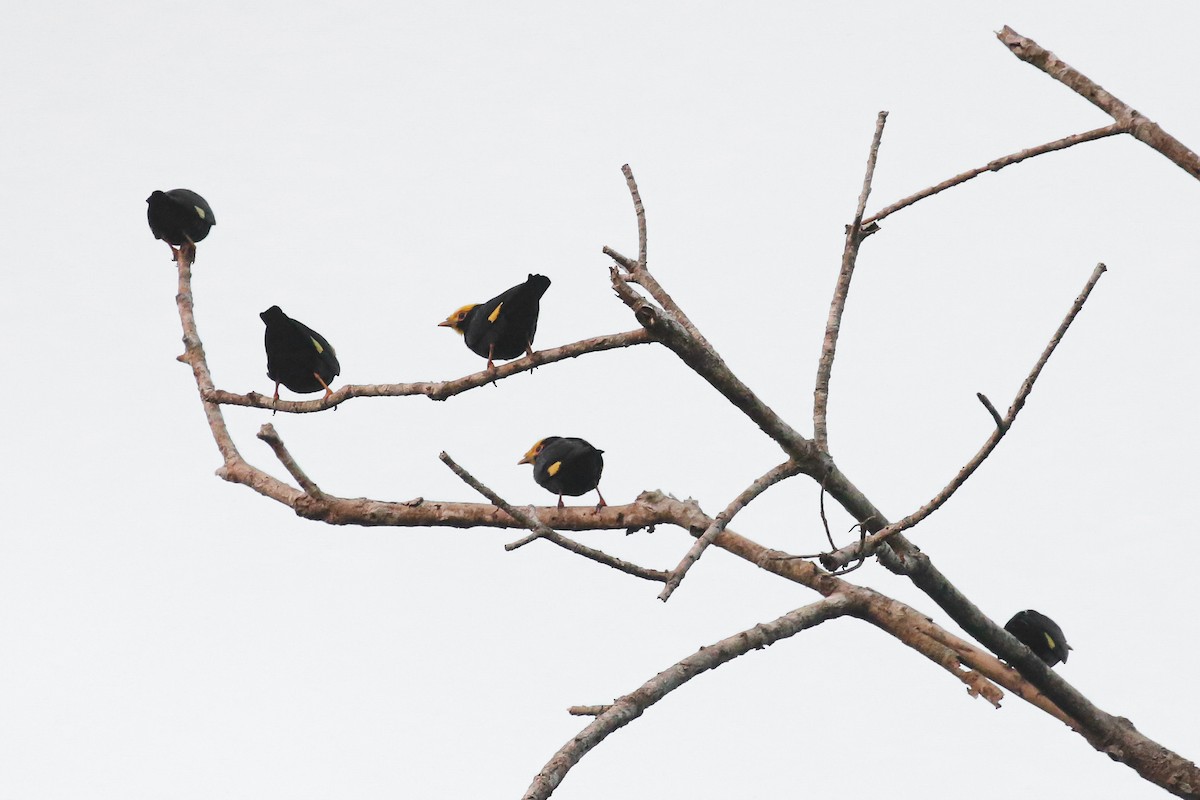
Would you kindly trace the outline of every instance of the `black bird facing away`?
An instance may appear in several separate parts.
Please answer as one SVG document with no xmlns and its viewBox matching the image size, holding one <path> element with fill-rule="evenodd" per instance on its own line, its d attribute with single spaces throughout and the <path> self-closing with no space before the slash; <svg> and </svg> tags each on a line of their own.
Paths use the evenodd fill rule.
<svg viewBox="0 0 1200 800">
<path fill-rule="evenodd" d="M 147 215 L 150 228 L 156 238 L 166 241 L 171 248 L 173 260 L 178 258 L 177 246 L 191 251 L 191 257 L 194 258 L 194 245 L 205 238 L 216 222 L 211 208 L 201 195 L 190 190 L 180 188 L 164 192 L 156 190 L 147 198 L 148 208 Z"/>
<path fill-rule="evenodd" d="M 1050 667 L 1066 662 L 1071 649 L 1061 629 L 1053 620 L 1034 610 L 1025 610 L 1017 613 L 1005 624 L 1004 628 L 1027 647 Z"/>
<path fill-rule="evenodd" d="M 280 383 L 296 393 L 310 393 L 324 390 L 326 399 L 332 394 L 328 384 L 340 373 L 340 366 L 334 348 L 323 336 L 297 320 L 291 319 L 276 305 L 259 314 L 266 326 L 264 340 L 267 357 L 267 374 L 275 383 L 274 400 L 278 401 Z"/>
<path fill-rule="evenodd" d="M 517 464 L 533 463 L 533 477 L 540 486 L 559 495 L 558 508 L 564 508 L 563 495 L 580 496 L 594 489 L 599 497 L 598 510 L 607 505 L 598 487 L 603 468 L 602 452 L 581 438 L 551 436 L 538 441 Z"/>
<path fill-rule="evenodd" d="M 541 275 L 529 274 L 525 282 L 513 287 L 484 303 L 463 306 L 438 325 L 463 334 L 467 347 L 475 353 L 488 359 L 487 370 L 494 370 L 494 359 L 514 359 L 524 354 L 533 355 L 532 346 L 537 327 L 540 300 L 550 285 L 550 279 Z"/>
</svg>

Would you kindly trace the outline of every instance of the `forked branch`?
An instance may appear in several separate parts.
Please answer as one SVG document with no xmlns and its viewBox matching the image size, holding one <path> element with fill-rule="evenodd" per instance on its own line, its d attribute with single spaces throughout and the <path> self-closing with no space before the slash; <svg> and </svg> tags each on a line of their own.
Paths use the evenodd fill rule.
<svg viewBox="0 0 1200 800">
<path fill-rule="evenodd" d="M 631 575 L 648 580 L 663 582 L 667 580 L 669 574 L 663 571 L 647 569 L 604 553 L 563 536 L 541 522 L 532 508 L 527 511 L 514 507 L 458 464 L 447 453 L 442 452 L 438 458 L 466 483 L 519 523 L 533 531 L 532 535 L 506 547 L 509 551 L 539 538 L 544 538 L 569 551 Z"/>
<path fill-rule="evenodd" d="M 953 479 L 928 502 L 916 511 L 902 519 L 885 527 L 862 540 L 821 557 L 822 565 L 832 571 L 872 554 L 878 546 L 889 538 L 915 526 L 943 505 L 966 481 L 993 451 L 1011 427 L 1027 400 L 1038 377 L 1106 269 L 1101 262 L 1096 267 L 1065 317 L 1053 335 L 1034 366 L 1022 384 L 1005 416 L 997 421 L 996 427 L 976 454 L 958 472 Z M 979 396 L 994 418 L 997 414 L 987 398 Z"/>
<path fill-rule="evenodd" d="M 1117 124 L 1127 129 L 1135 138 L 1154 149 L 1195 178 L 1200 179 L 1200 157 L 1181 142 L 1127 104 L 1032 40 L 1022 36 L 1006 25 L 996 36 L 1018 58 L 1036 67 L 1081 96 L 1111 116 Z"/>
</svg>

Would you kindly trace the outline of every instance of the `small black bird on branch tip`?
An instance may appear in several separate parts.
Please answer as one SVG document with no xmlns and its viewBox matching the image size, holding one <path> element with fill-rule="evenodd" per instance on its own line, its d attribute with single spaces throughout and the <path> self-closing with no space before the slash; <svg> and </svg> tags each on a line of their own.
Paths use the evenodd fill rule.
<svg viewBox="0 0 1200 800">
<path fill-rule="evenodd" d="M 274 400 L 278 401 L 280 383 L 296 393 L 310 393 L 324 390 L 326 399 L 332 394 L 328 384 L 340 373 L 340 366 L 334 348 L 323 336 L 299 321 L 288 317 L 277 305 L 259 314 L 266 326 L 264 340 L 267 357 L 267 374 L 275 383 Z"/>
<path fill-rule="evenodd" d="M 507 360 L 533 354 L 532 346 L 537 327 L 540 300 L 550 285 L 550 279 L 541 275 L 529 274 L 525 282 L 513 287 L 484 303 L 464 305 L 440 323 L 440 327 L 448 327 L 462 335 L 468 348 L 475 353 L 488 359 L 487 370 L 494 370 L 494 359 Z"/>
<path fill-rule="evenodd" d="M 564 508 L 563 495 L 580 496 L 594 489 L 600 498 L 596 510 L 607 505 L 598 487 L 603 468 L 602 451 L 581 438 L 551 436 L 538 441 L 517 464 L 532 463 L 534 480 L 542 487 L 559 495 L 558 508 Z"/>
<path fill-rule="evenodd" d="M 209 204 L 198 194 L 190 190 L 181 188 L 165 191 L 155 190 L 147 199 L 148 206 L 147 215 L 150 228 L 156 238 L 166 241 L 171 248 L 173 260 L 178 258 L 177 247 L 194 248 L 195 243 L 204 239 L 215 224 L 215 217 Z"/>
<path fill-rule="evenodd" d="M 1071 648 L 1067 642 L 1061 628 L 1053 620 L 1034 610 L 1026 610 L 1016 613 L 1003 627 L 1031 650 L 1050 667 L 1066 662 Z"/>
</svg>

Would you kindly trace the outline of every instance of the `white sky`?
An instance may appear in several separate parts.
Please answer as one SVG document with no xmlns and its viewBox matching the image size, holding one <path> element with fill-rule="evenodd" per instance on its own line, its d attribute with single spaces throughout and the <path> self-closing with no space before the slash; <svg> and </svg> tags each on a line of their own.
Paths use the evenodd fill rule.
<svg viewBox="0 0 1200 800">
<path fill-rule="evenodd" d="M 0 31 L 2 335 L 6 345 L 5 520 L 0 531 L 0 798 L 517 798 L 551 754 L 583 726 L 565 707 L 611 701 L 700 646 L 814 600 L 814 594 L 711 550 L 665 606 L 652 586 L 541 544 L 504 554 L 511 532 L 327 528 L 212 475 L 219 462 L 180 351 L 173 268 L 146 226 L 144 198 L 153 190 L 187 186 L 209 199 L 219 224 L 201 247 L 194 280 L 199 325 L 219 387 L 269 392 L 258 312 L 277 303 L 337 346 L 346 383 L 455 378 L 482 363 L 436 322 L 539 271 L 551 277 L 537 342 L 540 348 L 636 326 L 608 287 L 603 244 L 633 255 L 637 236 L 620 164 L 632 163 L 649 212 L 651 267 L 734 368 L 801 431 L 810 432 L 811 385 L 845 225 L 852 213 L 877 110 L 891 111 L 869 210 L 997 156 L 1108 122 L 1100 111 L 1009 54 L 992 34 L 1005 24 L 1039 41 L 1191 146 L 1200 149 L 1194 3 L 864 3 L 642 3 L 568 4 L 117 3 L 10 7 Z M 994 619 L 1031 606 L 1055 617 L 1076 649 L 1061 674 L 1101 706 L 1186 756 L 1200 758 L 1196 538 L 1187 521 L 1196 486 L 1197 181 L 1126 136 L 1013 166 L 895 215 L 864 245 L 835 370 L 830 420 L 833 454 L 849 477 L 894 519 L 924 503 L 980 445 L 992 424 L 973 393 L 1005 407 L 1097 261 L 1110 267 L 1001 448 L 952 502 L 911 536 Z M 1014 697 L 997 712 L 919 656 L 853 619 L 825 625 L 697 679 L 604 743 L 568 776 L 555 798 L 976 797 L 1156 798 L 1164 794 Z M 351 401 L 335 413 L 273 419 L 295 456 L 325 491 L 350 496 L 476 500 L 435 458 L 442 448 L 515 503 L 552 502 L 516 461 L 538 437 L 581 435 L 606 451 L 605 496 L 615 505 L 651 487 L 698 499 L 712 514 L 782 455 L 667 351 L 641 348 L 560 363 L 439 404 L 420 398 Z M 772 490 L 733 526 L 755 540 L 799 553 L 821 548 L 814 486 L 801 478 Z M 580 538 L 648 566 L 672 567 L 691 541 L 662 527 L 654 534 L 593 533 Z M 255 434 L 266 412 L 231 408 L 226 417 L 247 458 L 282 474 Z M 851 576 L 949 622 L 930 601 L 874 563 Z"/>
</svg>

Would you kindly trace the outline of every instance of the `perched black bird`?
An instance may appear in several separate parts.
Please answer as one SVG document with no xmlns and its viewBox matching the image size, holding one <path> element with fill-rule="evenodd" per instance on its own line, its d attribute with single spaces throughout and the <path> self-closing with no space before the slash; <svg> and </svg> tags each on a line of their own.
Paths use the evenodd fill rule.
<svg viewBox="0 0 1200 800">
<path fill-rule="evenodd" d="M 1026 610 L 1016 613 L 1003 627 L 1031 650 L 1050 667 L 1066 662 L 1071 649 L 1061 629 L 1053 620 L 1034 610 Z"/>
<path fill-rule="evenodd" d="M 537 327 L 540 299 L 552 282 L 545 276 L 530 274 L 525 282 L 509 289 L 485 303 L 466 305 L 456 311 L 438 325 L 450 328 L 463 335 L 468 349 L 488 359 L 487 369 L 494 369 L 493 359 L 514 359 L 522 354 L 533 355 L 532 345 Z"/>
<path fill-rule="evenodd" d="M 149 225 L 155 237 L 165 241 L 171 246 L 173 259 L 177 257 L 176 246 L 192 247 L 207 236 L 216 221 L 211 208 L 201 195 L 183 188 L 165 192 L 156 190 L 147 198 L 148 208 L 147 214 Z"/>
<path fill-rule="evenodd" d="M 598 509 L 607 505 L 598 487 L 603 468 L 602 452 L 581 438 L 551 436 L 538 441 L 517 464 L 533 463 L 533 477 L 540 486 L 559 495 L 558 508 L 564 508 L 563 495 L 579 496 L 595 489 L 599 497 Z"/>
<path fill-rule="evenodd" d="M 265 347 L 267 355 L 267 374 L 275 383 L 274 401 L 279 399 L 279 387 L 281 383 L 294 392 L 309 393 L 324 390 L 326 398 L 332 394 L 328 384 L 340 373 L 340 366 L 334 349 L 323 336 L 297 320 L 291 319 L 276 305 L 259 314 L 265 325 Z"/>
</svg>

